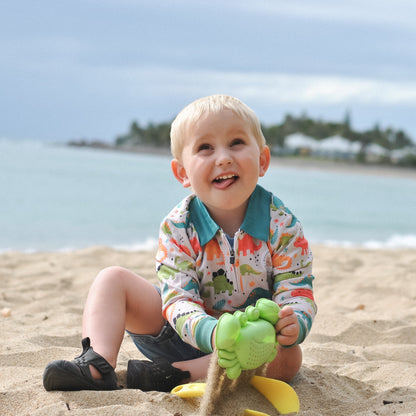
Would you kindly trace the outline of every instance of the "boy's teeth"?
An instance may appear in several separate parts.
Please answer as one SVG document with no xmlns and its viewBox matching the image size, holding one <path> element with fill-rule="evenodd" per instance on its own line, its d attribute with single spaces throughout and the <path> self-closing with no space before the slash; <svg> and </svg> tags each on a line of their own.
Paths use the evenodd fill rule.
<svg viewBox="0 0 416 416">
<path fill-rule="evenodd" d="M 224 175 L 216 177 L 213 181 L 215 187 L 219 189 L 226 189 L 230 186 L 237 180 L 238 176 L 234 174 L 227 174 L 229 175 Z"/>
<path fill-rule="evenodd" d="M 216 178 L 216 180 L 223 180 L 232 178 L 236 175 L 227 175 L 225 176 L 221 176 Z"/>
</svg>

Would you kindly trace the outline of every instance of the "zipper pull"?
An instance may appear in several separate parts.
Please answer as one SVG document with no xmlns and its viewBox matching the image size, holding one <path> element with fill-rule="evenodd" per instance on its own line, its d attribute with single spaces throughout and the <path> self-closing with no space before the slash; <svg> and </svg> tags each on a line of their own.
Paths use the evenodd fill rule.
<svg viewBox="0 0 416 416">
<path fill-rule="evenodd" d="M 230 264 L 234 265 L 235 259 L 235 253 L 233 249 L 231 249 L 230 258 Z"/>
</svg>

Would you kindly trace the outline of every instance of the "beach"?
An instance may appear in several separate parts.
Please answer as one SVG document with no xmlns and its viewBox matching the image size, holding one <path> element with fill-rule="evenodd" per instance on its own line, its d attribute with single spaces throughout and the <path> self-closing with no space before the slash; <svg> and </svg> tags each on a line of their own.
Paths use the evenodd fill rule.
<svg viewBox="0 0 416 416">
<path fill-rule="evenodd" d="M 377 415 L 416 415 L 416 249 L 382 250 L 317 246 L 311 246 L 314 254 L 315 295 L 318 306 L 318 314 L 310 334 L 303 344 L 304 361 L 301 370 L 291 384 L 300 398 L 300 415 L 348 415 L 352 416 Z M 122 251 L 104 247 L 91 247 L 86 249 L 64 252 L 41 252 L 35 253 L 7 252 L 0 255 L 0 364 L 2 376 L 0 382 L 0 412 L 1 416 L 32 415 L 160 415 L 183 416 L 198 415 L 199 398 L 190 401 L 165 393 L 124 389 L 108 392 L 83 391 L 79 392 L 45 392 L 42 383 L 42 373 L 47 363 L 55 359 L 72 359 L 81 353 L 81 324 L 83 307 L 90 284 L 99 270 L 110 265 L 119 265 L 129 268 L 155 283 L 153 251 Z M 240 415 L 243 406 L 272 415 L 277 414 L 267 401 L 250 387 L 241 394 L 235 393 L 227 399 L 227 412 L 221 416 Z M 116 371 L 120 384 L 125 385 L 127 360 L 143 358 L 126 335 L 122 345 Z"/>
</svg>

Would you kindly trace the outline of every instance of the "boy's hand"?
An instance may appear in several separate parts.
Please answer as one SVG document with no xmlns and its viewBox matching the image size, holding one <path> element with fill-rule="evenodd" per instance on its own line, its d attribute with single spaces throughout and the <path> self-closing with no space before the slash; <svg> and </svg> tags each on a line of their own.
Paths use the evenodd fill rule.
<svg viewBox="0 0 416 416">
<path fill-rule="evenodd" d="M 275 327 L 277 336 L 277 340 L 280 345 L 284 346 L 293 344 L 297 341 L 299 334 L 300 329 L 298 319 L 291 306 L 284 306 L 280 311 L 279 315 L 279 319 Z"/>
</svg>

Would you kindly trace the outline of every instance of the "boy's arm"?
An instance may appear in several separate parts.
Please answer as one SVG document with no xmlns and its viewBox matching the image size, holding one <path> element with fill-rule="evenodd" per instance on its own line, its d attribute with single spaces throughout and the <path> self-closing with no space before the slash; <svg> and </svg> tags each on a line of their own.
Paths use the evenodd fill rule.
<svg viewBox="0 0 416 416">
<path fill-rule="evenodd" d="M 273 300 L 282 308 L 287 305 L 292 307 L 297 317 L 299 324 L 299 333 L 297 339 L 292 345 L 300 344 L 306 337 L 310 330 L 317 310 L 313 295 L 312 283 L 314 279 L 312 272 L 312 255 L 307 241 L 304 237 L 301 224 L 289 210 L 284 209 L 284 214 L 275 229 L 271 239 L 273 242 L 273 235 L 277 236 L 271 248 L 272 253 L 273 275 Z"/>
<path fill-rule="evenodd" d="M 157 273 L 161 288 L 162 306 L 163 315 L 184 341 L 205 352 L 212 352 L 211 337 L 218 321 L 205 312 L 203 299 L 200 294 L 200 283 L 198 277 L 196 264 L 200 247 L 196 240 L 191 244 L 184 228 L 176 229 L 174 224 L 165 221 L 160 230 L 159 249 L 156 257 L 157 263 Z"/>
</svg>

